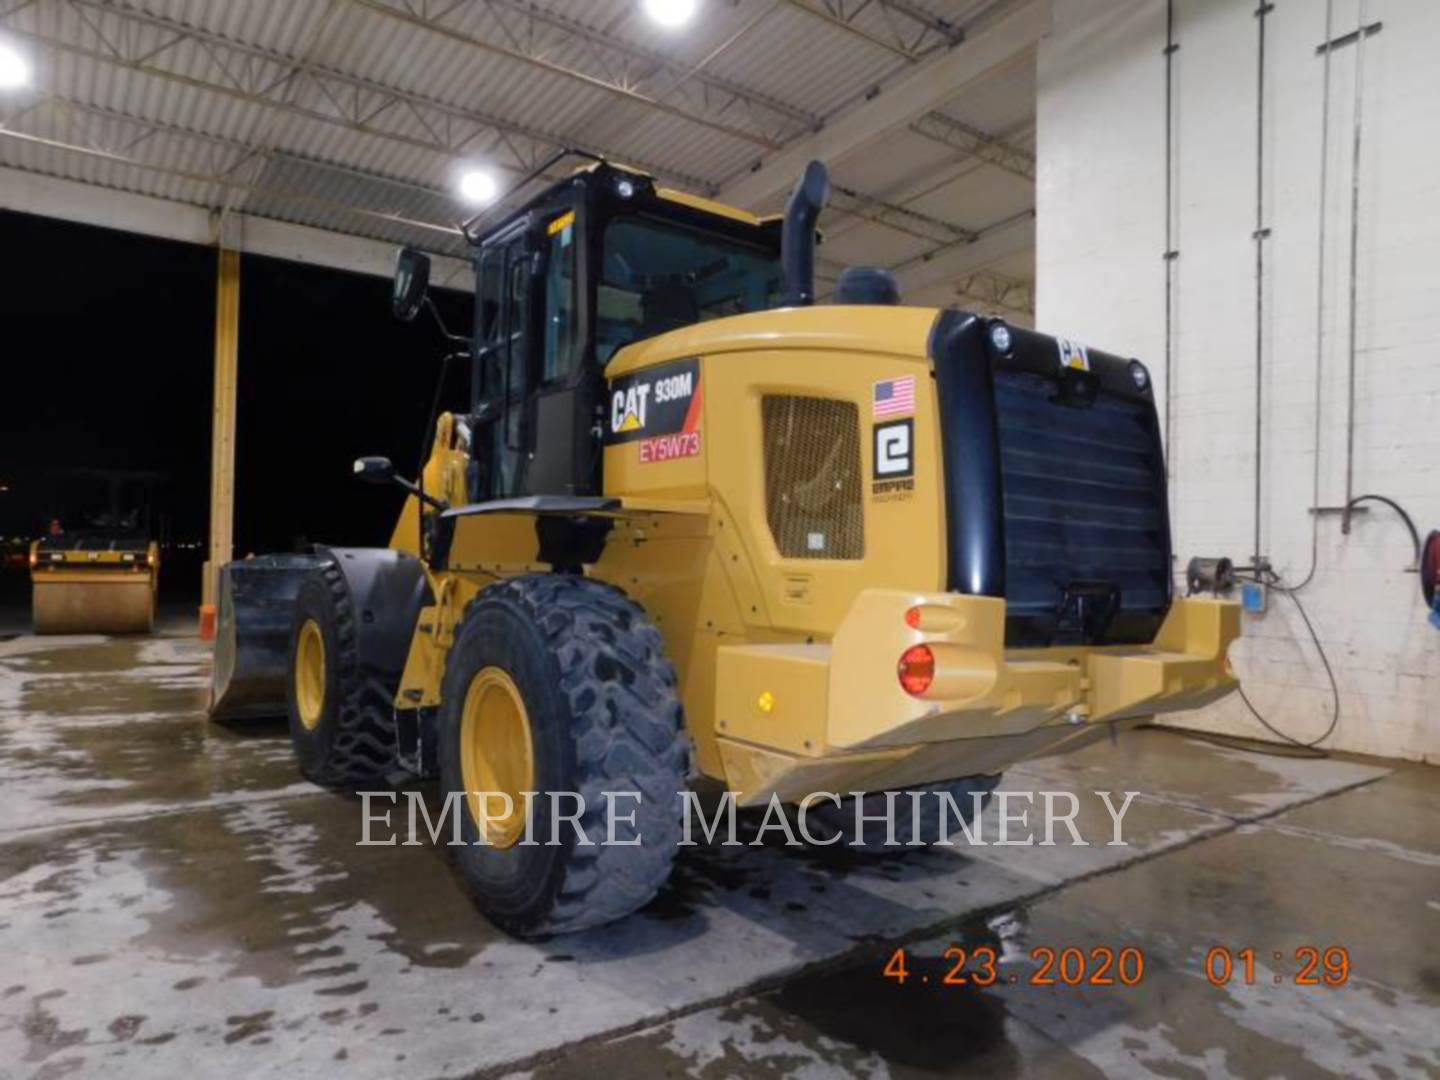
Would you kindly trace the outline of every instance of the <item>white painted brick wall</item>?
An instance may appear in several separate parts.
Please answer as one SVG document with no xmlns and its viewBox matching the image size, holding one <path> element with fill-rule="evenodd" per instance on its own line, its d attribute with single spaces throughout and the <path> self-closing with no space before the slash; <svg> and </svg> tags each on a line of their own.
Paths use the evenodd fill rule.
<svg viewBox="0 0 1440 1080">
<path fill-rule="evenodd" d="M 1256 0 L 1177 0 L 1175 34 L 1175 280 L 1171 511 L 1180 566 L 1192 554 L 1225 554 L 1247 562 L 1253 546 L 1255 351 Z M 1037 326 L 1147 360 L 1164 390 L 1164 3 L 1160 0 L 1056 0 L 1053 33 L 1038 56 Z M 1422 533 L 1440 525 L 1440 62 L 1440 4 L 1430 0 L 1367 0 L 1366 21 L 1384 24 L 1365 44 L 1358 291 L 1355 492 L 1388 494 L 1409 509 Z M 1314 50 L 1324 37 L 1324 0 L 1277 0 L 1267 22 L 1264 220 L 1273 231 L 1265 252 L 1262 548 L 1288 580 L 1304 578 L 1310 564 L 1323 62 Z M 1335 518 L 1320 523 L 1318 576 L 1301 595 L 1337 674 L 1342 717 L 1329 747 L 1440 762 L 1440 633 L 1426 622 L 1406 531 L 1389 509 L 1373 506 L 1344 537 Z M 1333 53 L 1327 197 L 1320 461 L 1322 504 L 1344 501 L 1350 183 L 1356 48 Z M 1232 657 L 1252 699 L 1275 725 L 1303 739 L 1319 734 L 1329 721 L 1330 683 L 1293 603 L 1273 593 L 1267 614 L 1250 618 Z M 1264 735 L 1236 697 L 1179 722 L 1218 731 Z M 1360 0 L 1335 0 L 1334 34 L 1356 27 Z"/>
</svg>

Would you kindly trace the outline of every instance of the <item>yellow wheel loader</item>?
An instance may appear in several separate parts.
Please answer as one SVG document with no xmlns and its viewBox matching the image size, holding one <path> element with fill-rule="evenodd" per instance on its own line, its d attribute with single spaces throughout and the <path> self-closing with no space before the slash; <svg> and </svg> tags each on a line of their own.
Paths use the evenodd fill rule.
<svg viewBox="0 0 1440 1080">
<path fill-rule="evenodd" d="M 400 773 L 439 778 L 461 817 L 460 869 L 485 914 L 517 935 L 574 931 L 621 917 L 646 903 L 666 881 L 681 830 L 684 788 L 698 776 L 720 782 L 742 806 L 913 791 L 985 794 L 1012 762 L 1083 746 L 1117 728 L 1218 699 L 1235 685 L 1225 654 L 1240 625 L 1234 603 L 1174 596 L 1164 461 L 1150 378 L 1142 363 L 964 311 L 903 306 L 885 271 L 847 270 L 826 304 L 814 303 L 815 227 L 829 187 L 823 165 L 810 165 L 781 217 L 765 219 L 661 186 L 648 176 L 597 159 L 525 203 L 468 223 L 477 282 L 474 330 L 460 354 L 472 376 L 469 412 L 438 415 L 428 458 L 412 481 L 382 458 L 357 461 L 359 478 L 410 490 L 388 549 L 327 548 L 230 564 L 223 573 L 214 715 L 287 711 L 301 771 L 321 785 L 373 787 Z M 398 259 L 393 306 L 407 320 L 427 305 L 428 259 L 408 249 Z M 905 823 L 925 843 L 935 822 L 917 817 Z M 617 814 L 602 793 L 632 796 Z"/>
<path fill-rule="evenodd" d="M 157 474 L 143 472 L 77 468 L 56 474 L 51 480 L 46 532 L 31 545 L 29 559 L 32 587 L 32 619 L 38 634 L 110 634 L 149 633 L 153 629 L 160 562 L 159 547 L 151 535 L 151 502 Z"/>
</svg>

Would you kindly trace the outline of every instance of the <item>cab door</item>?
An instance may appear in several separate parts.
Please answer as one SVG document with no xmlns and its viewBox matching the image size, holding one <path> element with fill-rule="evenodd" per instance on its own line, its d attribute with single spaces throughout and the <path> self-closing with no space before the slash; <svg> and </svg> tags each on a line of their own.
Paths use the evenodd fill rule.
<svg viewBox="0 0 1440 1080">
<path fill-rule="evenodd" d="M 567 209 L 544 219 L 540 269 L 542 274 L 540 351 L 536 361 L 536 387 L 534 409 L 536 437 L 529 462 L 527 492 L 537 494 L 569 495 L 587 493 L 596 461 L 591 384 L 594 375 L 582 361 L 584 349 L 579 312 L 583 294 L 578 282 L 582 263 L 576 212 Z"/>
<path fill-rule="evenodd" d="M 524 220 L 487 242 L 481 252 L 477 285 L 478 327 L 475 340 L 475 424 L 473 452 L 472 499 L 484 501 L 512 496 L 523 490 L 526 395 L 533 337 L 533 255 L 528 241 Z"/>
<path fill-rule="evenodd" d="M 575 212 L 563 206 L 533 211 L 484 244 L 478 264 L 475 376 L 473 499 L 483 501 L 529 494 L 571 494 L 580 489 L 576 468 L 589 466 L 594 455 L 584 452 L 591 425 L 579 413 L 578 386 L 583 348 L 577 315 L 579 246 Z"/>
</svg>

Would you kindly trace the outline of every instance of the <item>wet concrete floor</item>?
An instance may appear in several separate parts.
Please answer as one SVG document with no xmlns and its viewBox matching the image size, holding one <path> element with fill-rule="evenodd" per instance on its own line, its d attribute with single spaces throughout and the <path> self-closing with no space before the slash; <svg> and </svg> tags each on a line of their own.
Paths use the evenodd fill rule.
<svg viewBox="0 0 1440 1080">
<path fill-rule="evenodd" d="M 933 1075 L 1440 1076 L 1440 797 L 1434 770 L 1353 759 L 1302 761 L 1251 754 L 1152 731 L 1011 770 L 1005 790 L 1077 792 L 1085 847 L 985 847 L 888 855 L 762 847 L 686 849 L 670 887 L 642 914 L 600 931 L 525 945 L 496 933 L 472 908 L 440 852 L 429 845 L 360 848 L 361 803 L 305 785 L 293 768 L 283 724 L 211 725 L 202 714 L 209 652 L 194 638 L 14 640 L 0 642 L 0 786 L 9 812 L 0 820 L 0 1076 L 215 1074 L 372 1077 L 531 1073 L 542 1076 Z M 1125 821 L 1126 847 L 1110 846 L 1112 822 L 1094 791 L 1140 791 Z M 1230 979 L 1206 979 L 1210 950 L 1229 950 Z M 1130 985 L 1096 969 L 1124 948 Z M 903 944 L 905 983 L 883 973 Z M 996 837 L 993 805 L 981 827 Z"/>
</svg>

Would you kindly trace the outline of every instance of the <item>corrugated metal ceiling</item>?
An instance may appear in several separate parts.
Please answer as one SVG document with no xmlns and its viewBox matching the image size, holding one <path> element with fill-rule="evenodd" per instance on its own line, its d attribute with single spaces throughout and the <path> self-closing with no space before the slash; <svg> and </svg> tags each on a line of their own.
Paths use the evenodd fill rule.
<svg viewBox="0 0 1440 1080">
<path fill-rule="evenodd" d="M 0 34 L 34 58 L 35 85 L 0 97 L 0 165 L 212 208 L 233 210 L 454 254 L 461 246 L 449 229 L 466 211 L 451 192 L 466 163 L 486 162 L 515 175 L 561 144 L 580 145 L 654 171 L 677 185 L 709 193 L 866 97 L 867 93 L 955 41 L 976 17 L 993 18 L 1004 0 L 705 0 L 699 18 L 677 34 L 654 25 L 636 0 L 10 0 L 0 8 Z M 1033 205 L 1034 63 L 1014 63 L 912 127 L 891 132 L 864 155 L 836 163 L 835 179 L 860 198 L 885 200 L 885 212 L 827 214 L 828 255 L 889 265 L 917 257 L 956 229 L 975 231 Z M 1000 136 L 1005 153 L 976 146 Z"/>
</svg>

